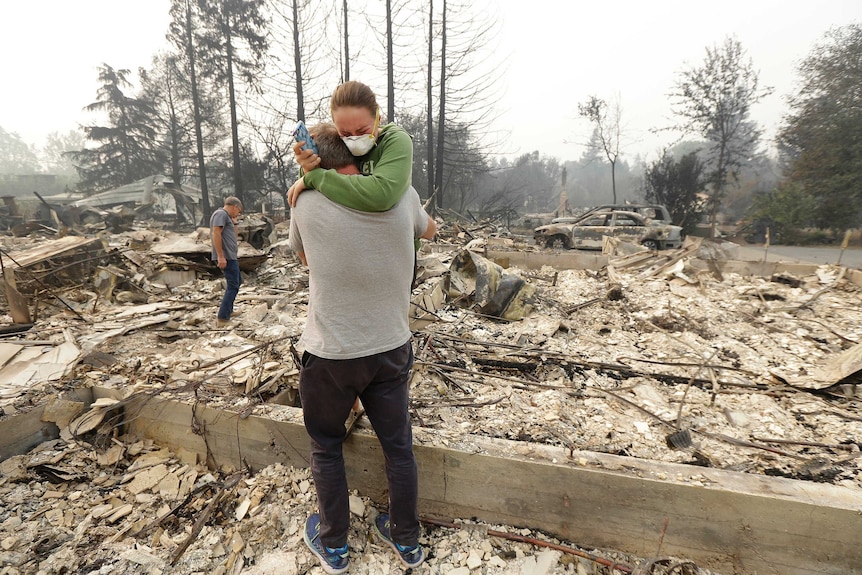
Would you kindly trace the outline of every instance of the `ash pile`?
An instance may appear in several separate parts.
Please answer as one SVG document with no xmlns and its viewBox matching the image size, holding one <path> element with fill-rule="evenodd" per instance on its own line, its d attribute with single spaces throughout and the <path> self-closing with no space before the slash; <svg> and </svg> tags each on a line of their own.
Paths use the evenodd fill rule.
<svg viewBox="0 0 862 575">
<path fill-rule="evenodd" d="M 823 266 L 806 275 L 743 276 L 703 264 L 702 245 L 689 245 L 667 254 L 617 248 L 598 270 L 525 269 L 493 263 L 489 247 L 536 251 L 509 238 L 477 238 L 456 228 L 456 234 L 421 251 L 412 315 L 416 361 L 411 394 L 413 425 L 435 431 L 425 441 L 468 448 L 472 435 L 565 447 L 572 456 L 591 451 L 690 465 L 691 473 L 678 479 L 703 486 L 703 466 L 862 488 L 859 377 L 862 335 L 859 285 L 848 279 L 846 268 Z M 260 469 L 228 468 L 186 452 L 177 453 L 122 432 L 136 400 L 152 396 L 190 397 L 210 407 L 262 413 L 270 403 L 297 405 L 298 367 L 295 360 L 307 304 L 308 274 L 277 240 L 249 266 L 238 300 L 239 318 L 229 330 L 214 326 L 222 284 L 183 249 L 155 250 L 163 238 L 138 230 L 92 240 L 71 240 L 63 250 L 30 237 L 3 248 L 15 257 L 15 281 L 33 316 L 24 324 L 7 315 L 0 345 L 0 420 L 21 417 L 40 405 L 57 434 L 24 454 L 5 456 L 0 471 L 0 573 L 318 573 L 315 560 L 300 543 L 302 521 L 316 506 L 309 471 L 276 465 Z M 608 550 L 584 549 L 526 529 L 480 525 L 461 517 L 455 525 L 426 524 L 422 542 L 430 551 L 430 572 L 550 574 L 567 573 L 712 573 L 683 559 L 631 557 Z M 392 554 L 368 536 L 373 503 L 357 492 L 351 497 L 353 573 L 398 573 Z M 75 399 L 75 391 L 97 386 L 114 387 L 120 398 L 86 405 Z M 207 245 L 204 238 L 187 236 L 179 243 Z"/>
</svg>

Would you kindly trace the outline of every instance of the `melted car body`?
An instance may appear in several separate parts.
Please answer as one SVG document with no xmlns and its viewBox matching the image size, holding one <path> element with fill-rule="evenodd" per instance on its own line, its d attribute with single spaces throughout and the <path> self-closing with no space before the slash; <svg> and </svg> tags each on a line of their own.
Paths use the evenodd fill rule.
<svg viewBox="0 0 862 575">
<path fill-rule="evenodd" d="M 662 221 L 654 220 L 634 211 L 623 211 L 613 207 L 602 207 L 590 211 L 573 223 L 554 223 L 536 228 L 534 232 L 534 238 L 537 244 L 556 249 L 602 249 L 603 237 L 607 236 L 643 245 L 651 249 L 671 249 L 680 247 L 682 242 L 682 228 Z"/>
</svg>

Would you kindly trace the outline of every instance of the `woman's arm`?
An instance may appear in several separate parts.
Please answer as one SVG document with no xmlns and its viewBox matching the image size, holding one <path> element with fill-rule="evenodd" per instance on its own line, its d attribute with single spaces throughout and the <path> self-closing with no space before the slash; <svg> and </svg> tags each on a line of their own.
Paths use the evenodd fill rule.
<svg viewBox="0 0 862 575">
<path fill-rule="evenodd" d="M 411 138 L 402 128 L 390 124 L 382 129 L 378 145 L 365 162 L 371 162 L 371 175 L 360 177 L 339 174 L 333 170 L 315 169 L 303 175 L 304 187 L 318 190 L 333 201 L 348 207 L 362 211 L 373 212 L 387 211 L 396 205 L 408 188 L 412 179 L 413 148 Z"/>
</svg>

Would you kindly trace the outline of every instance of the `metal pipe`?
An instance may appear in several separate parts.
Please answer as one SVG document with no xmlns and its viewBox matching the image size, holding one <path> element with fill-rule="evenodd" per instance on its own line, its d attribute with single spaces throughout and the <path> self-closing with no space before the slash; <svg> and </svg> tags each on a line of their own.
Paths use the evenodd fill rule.
<svg viewBox="0 0 862 575">
<path fill-rule="evenodd" d="M 633 573 L 633 567 L 613 561 L 570 547 L 516 534 L 488 529 L 487 535 L 513 541 L 551 549 L 579 557 L 624 573 Z M 453 529 L 461 529 L 462 525 L 455 523 L 424 517 L 420 517 L 420 521 L 426 524 Z"/>
</svg>

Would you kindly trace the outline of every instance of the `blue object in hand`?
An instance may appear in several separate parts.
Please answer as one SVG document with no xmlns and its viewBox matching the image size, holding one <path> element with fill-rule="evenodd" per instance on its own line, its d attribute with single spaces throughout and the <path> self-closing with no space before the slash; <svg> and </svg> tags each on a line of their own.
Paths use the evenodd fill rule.
<svg viewBox="0 0 862 575">
<path fill-rule="evenodd" d="M 304 143 L 301 149 L 304 150 L 310 150 L 317 154 L 319 153 L 317 147 L 303 122 L 299 120 L 293 132 L 293 136 L 296 142 L 303 141 Z"/>
</svg>

